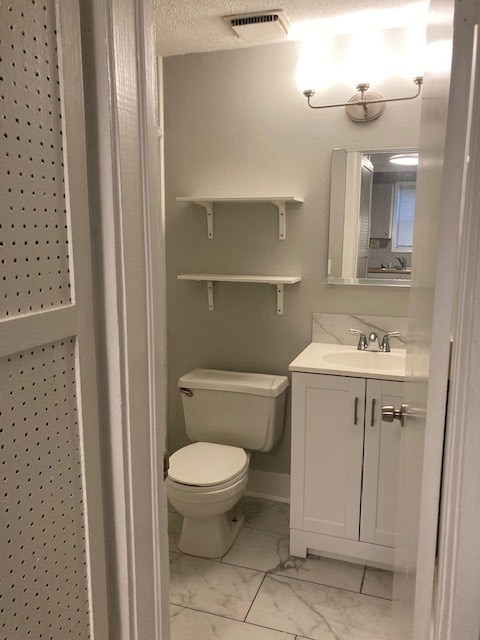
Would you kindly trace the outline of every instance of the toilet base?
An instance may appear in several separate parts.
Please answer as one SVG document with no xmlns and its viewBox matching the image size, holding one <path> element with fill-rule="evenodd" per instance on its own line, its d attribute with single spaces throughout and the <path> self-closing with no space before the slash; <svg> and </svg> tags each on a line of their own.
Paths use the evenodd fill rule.
<svg viewBox="0 0 480 640">
<path fill-rule="evenodd" d="M 219 558 L 226 554 L 233 544 L 243 525 L 244 519 L 244 515 L 239 507 L 233 507 L 229 512 L 211 517 L 207 519 L 201 519 L 188 517 L 184 517 L 180 541 L 178 545 L 179 550 L 184 553 L 190 555 L 207 558 Z"/>
</svg>

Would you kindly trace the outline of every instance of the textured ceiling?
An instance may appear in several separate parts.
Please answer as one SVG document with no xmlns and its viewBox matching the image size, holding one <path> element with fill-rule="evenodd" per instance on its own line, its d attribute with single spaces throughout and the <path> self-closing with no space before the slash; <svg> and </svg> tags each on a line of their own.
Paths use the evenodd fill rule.
<svg viewBox="0 0 480 640">
<path fill-rule="evenodd" d="M 403 22 L 398 10 L 407 6 L 413 8 L 421 6 L 424 12 L 426 2 L 409 3 L 401 0 L 240 0 L 155 0 L 156 8 L 156 31 L 158 55 L 167 56 L 190 53 L 239 48 L 247 46 L 239 39 L 222 19 L 225 15 L 284 9 L 291 22 L 316 21 L 337 17 L 352 13 L 376 12 L 376 16 L 383 15 L 387 18 L 383 26 L 379 20 L 379 28 L 386 28 L 396 26 L 406 26 L 405 17 Z"/>
</svg>

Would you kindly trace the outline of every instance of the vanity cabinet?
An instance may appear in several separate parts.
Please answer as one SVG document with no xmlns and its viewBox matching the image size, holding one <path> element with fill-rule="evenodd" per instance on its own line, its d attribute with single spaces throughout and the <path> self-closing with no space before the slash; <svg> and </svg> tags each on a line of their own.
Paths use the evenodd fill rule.
<svg viewBox="0 0 480 640">
<path fill-rule="evenodd" d="M 386 423 L 382 421 L 382 406 L 386 404 L 399 405 L 403 396 L 403 382 L 334 375 L 294 372 L 293 376 L 292 407 L 291 531 L 291 554 L 305 558 L 308 549 L 313 553 L 349 558 L 384 566 L 393 565 L 393 555 L 400 433 L 399 423 Z"/>
</svg>

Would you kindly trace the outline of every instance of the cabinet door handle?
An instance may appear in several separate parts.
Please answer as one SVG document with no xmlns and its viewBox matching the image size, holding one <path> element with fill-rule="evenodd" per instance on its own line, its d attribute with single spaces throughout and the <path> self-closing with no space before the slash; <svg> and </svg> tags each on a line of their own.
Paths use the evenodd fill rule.
<svg viewBox="0 0 480 640">
<path fill-rule="evenodd" d="M 355 397 L 354 406 L 354 425 L 357 425 L 358 423 L 358 404 L 359 398 L 357 397 Z"/>
<path fill-rule="evenodd" d="M 374 427 L 375 425 L 375 415 L 376 399 L 372 399 L 371 416 L 371 427 Z"/>
</svg>

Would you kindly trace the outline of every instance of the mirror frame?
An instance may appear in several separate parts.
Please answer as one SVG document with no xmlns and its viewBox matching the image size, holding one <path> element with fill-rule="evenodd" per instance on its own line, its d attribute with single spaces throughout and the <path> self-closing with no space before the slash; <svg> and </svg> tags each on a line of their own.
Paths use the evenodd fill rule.
<svg viewBox="0 0 480 640">
<path fill-rule="evenodd" d="M 419 152 L 417 147 L 390 147 L 386 148 L 348 149 L 334 148 L 332 152 L 330 202 L 329 221 L 329 236 L 327 274 L 327 285 L 381 286 L 410 287 L 411 278 L 394 278 L 390 279 L 370 278 L 357 278 L 352 275 L 344 277 L 344 273 L 351 273 L 352 258 L 356 239 L 353 235 L 344 233 L 346 228 L 357 228 L 352 223 L 357 214 L 356 207 L 359 201 L 361 172 L 358 154 L 390 153 L 394 151 L 400 153 Z"/>
</svg>

